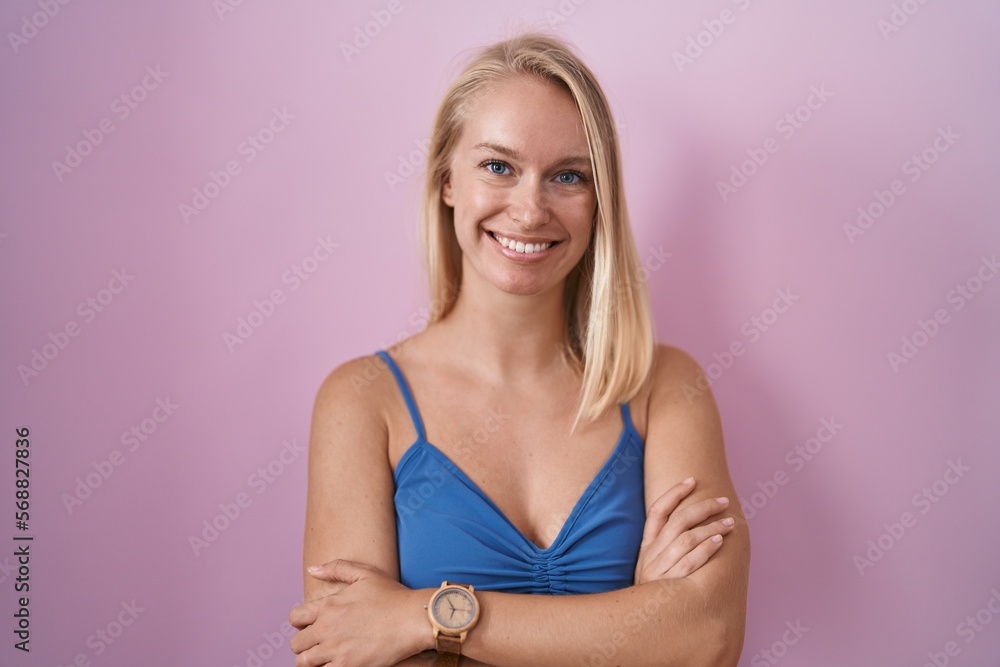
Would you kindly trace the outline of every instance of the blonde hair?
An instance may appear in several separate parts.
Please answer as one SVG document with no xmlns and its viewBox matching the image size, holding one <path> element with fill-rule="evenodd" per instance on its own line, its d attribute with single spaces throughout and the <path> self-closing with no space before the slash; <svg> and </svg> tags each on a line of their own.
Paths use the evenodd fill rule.
<svg viewBox="0 0 1000 667">
<path fill-rule="evenodd" d="M 441 192 L 461 130 L 465 112 L 472 99 L 489 84 L 503 78 L 528 75 L 552 82 L 570 93 L 580 111 L 588 143 L 598 203 L 591 242 L 579 264 L 567 275 L 563 307 L 568 329 L 561 350 L 564 358 L 583 378 L 573 431 L 581 421 L 590 423 L 610 407 L 634 398 L 651 376 L 656 342 L 648 294 L 626 209 L 616 129 L 610 107 L 594 75 L 561 39 L 531 31 L 481 49 L 447 89 L 436 115 L 430 140 L 423 204 L 423 239 L 432 305 L 429 324 L 446 317 L 456 301 L 462 276 L 462 255 L 454 230 L 453 209 L 443 202 Z"/>
</svg>

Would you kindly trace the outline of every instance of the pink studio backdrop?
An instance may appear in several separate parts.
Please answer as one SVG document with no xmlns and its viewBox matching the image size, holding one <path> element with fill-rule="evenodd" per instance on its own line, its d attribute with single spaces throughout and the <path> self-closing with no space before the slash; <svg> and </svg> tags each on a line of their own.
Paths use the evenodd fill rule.
<svg viewBox="0 0 1000 667">
<path fill-rule="evenodd" d="M 300 564 L 309 419 L 316 388 L 332 367 L 420 330 L 428 305 L 419 255 L 417 208 L 423 153 L 434 110 L 463 53 L 524 27 L 552 28 L 575 43 L 607 89 L 621 132 L 628 197 L 640 254 L 646 263 L 660 339 L 690 351 L 709 372 L 724 421 L 729 462 L 752 529 L 753 563 L 744 666 L 1000 665 L 1000 574 L 996 516 L 1000 294 L 997 190 L 1000 8 L 990 1 L 853 0 L 836 3 L 729 1 L 663 3 L 577 1 L 476 3 L 244 1 L 132 3 L 15 0 L 3 3 L 2 108 L 3 440 L 7 453 L 0 468 L 0 663 L 6 665 L 291 666 L 283 622 L 301 596 Z M 15 650 L 17 561 L 14 536 L 34 536 L 30 546 L 30 655 Z M 16 427 L 30 428 L 30 524 L 23 532 L 14 525 Z"/>
</svg>

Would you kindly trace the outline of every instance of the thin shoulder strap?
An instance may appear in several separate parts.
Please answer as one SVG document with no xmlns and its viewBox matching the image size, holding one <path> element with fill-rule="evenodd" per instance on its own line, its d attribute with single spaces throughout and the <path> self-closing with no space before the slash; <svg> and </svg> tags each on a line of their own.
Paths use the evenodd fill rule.
<svg viewBox="0 0 1000 667">
<path fill-rule="evenodd" d="M 419 439 L 425 439 L 425 433 L 423 423 L 407 382 L 401 370 L 388 353 L 383 348 L 375 353 L 384 360 L 394 375 L 410 414 Z"/>
<path fill-rule="evenodd" d="M 625 428 L 630 429 L 634 431 L 635 429 L 631 419 L 630 407 L 628 402 L 624 402 L 620 404 L 621 406 L 621 414 L 623 422 Z"/>
</svg>

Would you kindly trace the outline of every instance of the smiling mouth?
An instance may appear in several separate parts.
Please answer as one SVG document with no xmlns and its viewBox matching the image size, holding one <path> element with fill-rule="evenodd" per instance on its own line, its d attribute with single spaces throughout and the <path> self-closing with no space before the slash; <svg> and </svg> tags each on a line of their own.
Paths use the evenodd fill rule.
<svg viewBox="0 0 1000 667">
<path fill-rule="evenodd" d="M 505 248 L 523 254 L 532 254 L 546 250 L 560 242 L 555 241 L 536 243 L 526 243 L 498 235 L 490 230 L 488 233 Z"/>
</svg>

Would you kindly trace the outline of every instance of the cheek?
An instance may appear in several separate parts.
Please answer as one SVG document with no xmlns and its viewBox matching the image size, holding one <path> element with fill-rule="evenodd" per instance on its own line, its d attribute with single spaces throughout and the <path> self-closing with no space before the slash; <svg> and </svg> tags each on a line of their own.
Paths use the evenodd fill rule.
<svg viewBox="0 0 1000 667">
<path fill-rule="evenodd" d="M 477 216 L 490 215 L 504 209 L 506 205 L 506 200 L 502 190 L 474 180 L 466 184 L 464 200 L 470 212 Z"/>
<path fill-rule="evenodd" d="M 456 236 L 460 239 L 460 243 L 467 252 L 471 250 L 470 244 L 478 243 L 481 224 L 503 213 L 506 205 L 503 196 L 494 188 L 471 179 L 461 183 L 461 189 L 456 190 L 455 205 Z"/>
<path fill-rule="evenodd" d="M 574 225 L 577 229 L 585 229 L 590 226 L 596 214 L 596 198 L 592 196 L 587 196 L 572 199 L 566 202 L 563 209 L 563 215 L 567 222 Z"/>
</svg>

